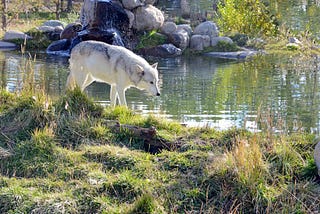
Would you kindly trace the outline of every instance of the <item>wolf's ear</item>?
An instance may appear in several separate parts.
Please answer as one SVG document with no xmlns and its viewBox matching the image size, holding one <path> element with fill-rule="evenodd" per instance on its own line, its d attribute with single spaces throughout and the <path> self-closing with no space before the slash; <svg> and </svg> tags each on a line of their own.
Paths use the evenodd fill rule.
<svg viewBox="0 0 320 214">
<path fill-rule="evenodd" d="M 155 63 L 152 65 L 151 66 L 155 69 L 157 69 L 158 63 L 159 62 Z"/>
<path fill-rule="evenodd" d="M 139 76 L 143 76 L 144 74 L 144 70 L 142 66 L 138 65 L 136 65 L 136 72 Z"/>
</svg>

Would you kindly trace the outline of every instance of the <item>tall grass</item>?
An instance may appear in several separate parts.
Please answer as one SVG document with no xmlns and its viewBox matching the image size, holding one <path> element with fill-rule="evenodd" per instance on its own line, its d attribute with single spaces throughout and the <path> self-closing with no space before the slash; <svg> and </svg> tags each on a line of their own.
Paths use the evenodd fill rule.
<svg viewBox="0 0 320 214">
<path fill-rule="evenodd" d="M 290 134 L 282 133 L 278 134 L 273 131 L 276 123 L 270 115 L 260 116 L 267 129 L 261 133 L 250 133 L 244 130 L 232 129 L 221 132 L 208 128 L 186 128 L 175 122 L 170 122 L 153 116 L 143 117 L 123 107 L 103 108 L 95 103 L 77 88 L 67 92 L 57 100 L 49 100 L 42 87 L 35 88 L 32 61 L 21 68 L 31 76 L 26 76 L 20 92 L 10 93 L 0 89 L 0 213 L 61 213 L 62 209 L 66 213 L 277 213 L 315 213 L 320 209 L 319 186 L 317 172 L 312 156 L 316 136 L 304 133 Z M 155 154 L 144 152 L 143 139 L 135 138 L 125 130 L 114 132 L 109 128 L 115 121 L 147 128 L 154 127 L 157 131 L 157 137 L 176 145 L 171 151 L 162 150 Z"/>
</svg>

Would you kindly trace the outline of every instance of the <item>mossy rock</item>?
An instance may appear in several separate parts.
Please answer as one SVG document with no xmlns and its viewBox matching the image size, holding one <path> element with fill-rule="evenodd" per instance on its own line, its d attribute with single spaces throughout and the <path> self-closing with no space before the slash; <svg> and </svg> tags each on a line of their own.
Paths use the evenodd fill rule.
<svg viewBox="0 0 320 214">
<path fill-rule="evenodd" d="M 231 43 L 223 41 L 220 41 L 213 47 L 212 48 L 214 52 L 235 52 L 240 50 L 240 49 L 237 45 L 236 43 Z"/>
<path fill-rule="evenodd" d="M 242 47 L 246 46 L 248 41 L 249 41 L 249 39 L 248 35 L 244 34 L 237 33 L 237 34 L 230 36 L 230 37 L 233 41 L 235 43 L 239 46 Z"/>
<path fill-rule="evenodd" d="M 164 44 L 167 40 L 167 38 L 166 36 L 155 31 L 152 31 L 146 34 L 141 36 L 138 45 L 136 47 L 137 51 L 138 50 L 142 48 L 149 48 Z"/>
<path fill-rule="evenodd" d="M 46 34 L 46 33 L 40 31 L 34 28 L 25 33 L 33 38 L 31 39 L 26 40 L 22 39 L 15 39 L 10 42 L 12 42 L 21 48 L 21 50 L 43 50 L 47 48 L 51 43 L 52 41 L 49 40 Z"/>
</svg>

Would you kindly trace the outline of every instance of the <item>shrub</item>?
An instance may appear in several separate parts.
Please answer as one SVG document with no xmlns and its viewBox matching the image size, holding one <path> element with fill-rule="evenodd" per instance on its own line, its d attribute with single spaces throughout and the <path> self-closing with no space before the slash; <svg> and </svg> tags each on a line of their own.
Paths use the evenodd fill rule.
<svg viewBox="0 0 320 214">
<path fill-rule="evenodd" d="M 219 17 L 218 18 L 218 24 L 223 32 L 234 32 L 246 34 L 251 35 L 265 35 L 267 36 L 276 34 L 277 28 L 272 17 L 269 12 L 267 7 L 262 3 L 258 0 L 225 0 L 218 4 Z"/>
<path fill-rule="evenodd" d="M 143 35 L 140 39 L 140 41 L 136 48 L 136 49 L 147 48 L 148 48 L 160 45 L 165 43 L 166 39 L 167 39 L 164 35 L 160 34 L 155 31 L 152 31 L 147 34 Z"/>
</svg>

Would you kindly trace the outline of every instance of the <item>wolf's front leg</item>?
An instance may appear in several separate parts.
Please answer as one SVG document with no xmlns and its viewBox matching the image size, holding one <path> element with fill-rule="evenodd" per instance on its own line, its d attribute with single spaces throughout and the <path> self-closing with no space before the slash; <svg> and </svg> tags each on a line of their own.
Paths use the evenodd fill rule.
<svg viewBox="0 0 320 214">
<path fill-rule="evenodd" d="M 117 91 L 119 99 L 119 104 L 125 106 L 127 106 L 127 104 L 125 96 L 125 88 L 117 86 Z"/>
<path fill-rule="evenodd" d="M 118 97 L 117 90 L 115 85 L 111 85 L 110 92 L 110 103 L 112 107 L 115 107 L 117 98 Z"/>
</svg>

